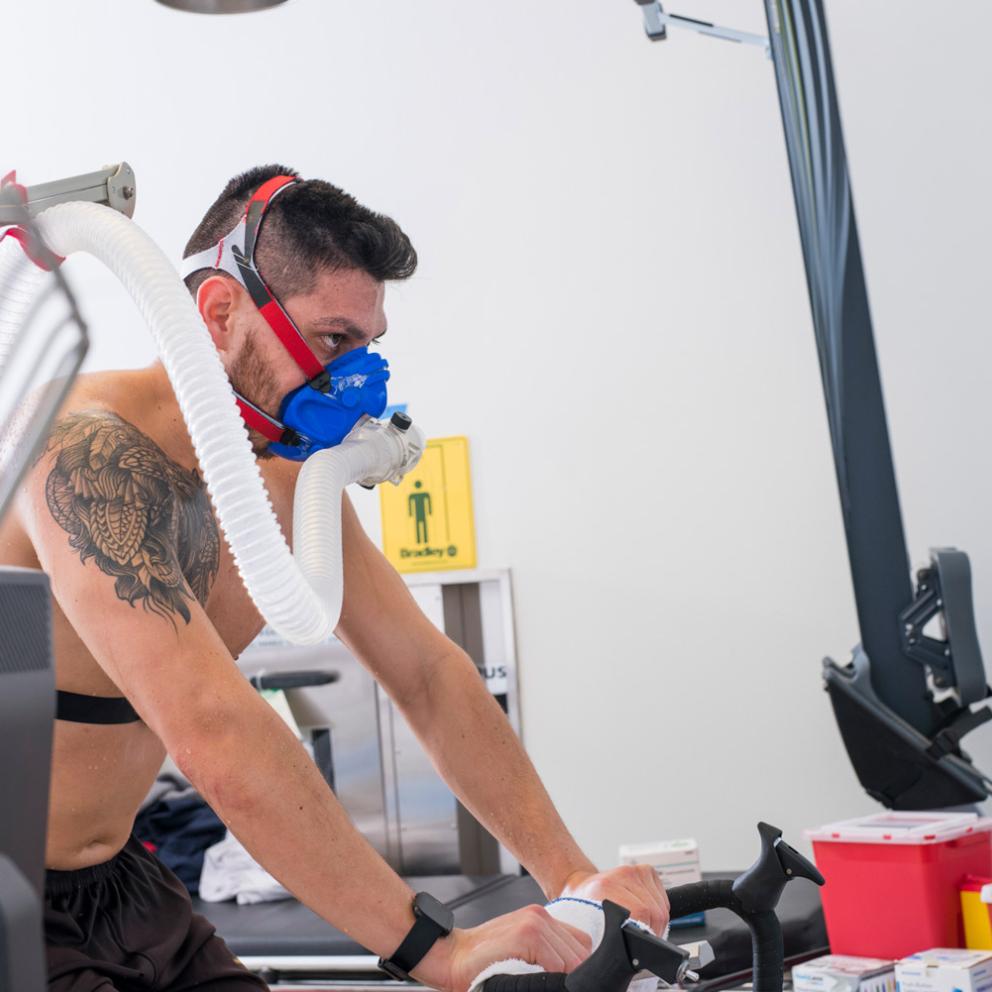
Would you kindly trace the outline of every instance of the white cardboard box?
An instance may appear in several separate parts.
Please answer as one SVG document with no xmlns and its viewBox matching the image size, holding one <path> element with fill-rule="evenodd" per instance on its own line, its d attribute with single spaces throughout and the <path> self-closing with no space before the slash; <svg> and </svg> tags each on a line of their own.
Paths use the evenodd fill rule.
<svg viewBox="0 0 992 992">
<path fill-rule="evenodd" d="M 890 960 L 836 955 L 825 955 L 792 968 L 793 992 L 896 992 L 895 962 Z"/>
<path fill-rule="evenodd" d="M 909 956 L 896 964 L 897 989 L 901 992 L 992 992 L 992 950 L 946 949 L 937 948 Z"/>
<path fill-rule="evenodd" d="M 628 844 L 620 846 L 620 865 L 647 864 L 653 866 L 659 874 L 664 885 L 668 888 L 702 881 L 698 843 L 693 839 L 685 839 L 641 844 Z"/>
</svg>

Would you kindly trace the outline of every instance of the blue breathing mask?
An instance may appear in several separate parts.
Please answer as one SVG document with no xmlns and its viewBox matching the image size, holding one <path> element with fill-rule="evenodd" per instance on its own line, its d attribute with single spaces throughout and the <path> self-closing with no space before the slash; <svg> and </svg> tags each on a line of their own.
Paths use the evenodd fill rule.
<svg viewBox="0 0 992 992">
<path fill-rule="evenodd" d="M 390 375 L 387 361 L 379 354 L 369 352 L 366 346 L 349 351 L 325 366 L 328 379 L 326 392 L 308 382 L 287 394 L 280 407 L 279 419 L 287 430 L 282 441 L 273 441 L 268 448 L 273 454 L 292 460 L 302 461 L 314 452 L 340 444 L 363 416 L 381 417 L 387 406 L 387 381 Z"/>
</svg>

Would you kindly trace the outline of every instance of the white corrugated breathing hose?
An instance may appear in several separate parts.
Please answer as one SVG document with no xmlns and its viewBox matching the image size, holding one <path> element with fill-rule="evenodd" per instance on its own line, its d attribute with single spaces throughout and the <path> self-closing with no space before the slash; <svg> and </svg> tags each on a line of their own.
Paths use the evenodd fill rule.
<svg viewBox="0 0 992 992">
<path fill-rule="evenodd" d="M 109 207 L 88 203 L 68 203 L 51 207 L 35 219 L 40 236 L 50 249 L 63 258 L 84 251 L 102 261 L 123 284 L 147 322 L 182 411 L 221 528 L 249 594 L 267 623 L 281 636 L 295 644 L 316 644 L 330 637 L 339 620 L 342 600 L 341 531 L 341 491 L 351 482 L 397 481 L 416 464 L 423 450 L 424 436 L 415 426 L 406 431 L 390 424 L 370 420 L 359 426 L 343 444 L 310 457 L 299 476 L 294 502 L 294 556 L 284 539 L 266 491 L 222 363 L 190 295 L 169 259 L 135 223 Z M 0 299 L 0 338 L 9 308 L 11 323 L 32 287 L 17 283 L 18 291 Z"/>
<path fill-rule="evenodd" d="M 14 342 L 19 334 L 30 311 L 37 298 L 38 290 L 45 276 L 45 272 L 29 261 L 18 242 L 11 238 L 0 242 L 0 296 L 2 300 L 0 307 L 0 369 L 4 366 Z"/>
</svg>

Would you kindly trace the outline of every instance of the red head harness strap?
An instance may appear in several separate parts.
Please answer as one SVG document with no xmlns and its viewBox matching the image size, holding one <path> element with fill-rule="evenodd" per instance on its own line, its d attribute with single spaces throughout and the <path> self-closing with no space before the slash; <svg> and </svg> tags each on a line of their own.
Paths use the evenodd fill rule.
<svg viewBox="0 0 992 992">
<path fill-rule="evenodd" d="M 182 260 L 181 274 L 184 278 L 203 268 L 219 269 L 236 278 L 244 287 L 268 324 L 297 365 L 306 376 L 308 385 L 322 392 L 330 389 L 330 376 L 299 330 L 265 282 L 256 264 L 255 257 L 259 234 L 266 211 L 277 195 L 299 180 L 295 177 L 283 175 L 270 178 L 252 195 L 238 224 L 216 246 Z M 270 440 L 286 443 L 284 425 L 238 395 L 238 403 L 245 422 Z"/>
</svg>

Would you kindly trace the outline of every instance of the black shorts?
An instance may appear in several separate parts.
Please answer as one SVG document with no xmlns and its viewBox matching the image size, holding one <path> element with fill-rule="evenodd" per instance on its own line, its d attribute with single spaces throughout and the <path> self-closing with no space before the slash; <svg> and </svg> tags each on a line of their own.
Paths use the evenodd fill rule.
<svg viewBox="0 0 992 992">
<path fill-rule="evenodd" d="M 269 986 L 243 968 L 206 918 L 194 913 L 188 892 L 176 876 L 132 837 L 124 848 L 112 861 L 77 871 L 47 871 L 44 918 L 49 992 L 260 992 Z"/>
</svg>

